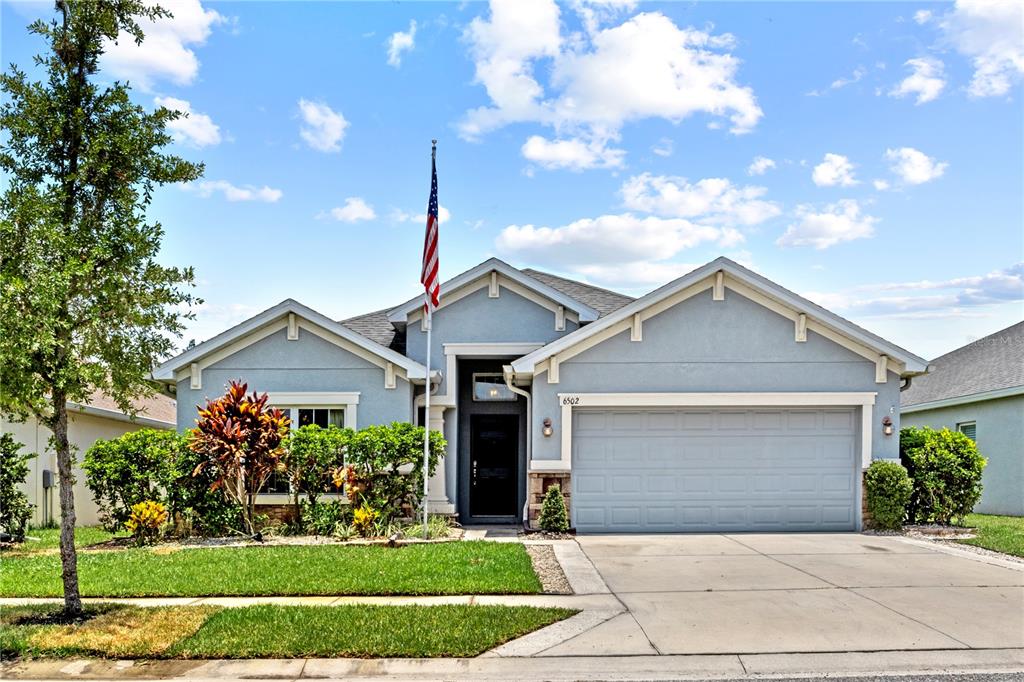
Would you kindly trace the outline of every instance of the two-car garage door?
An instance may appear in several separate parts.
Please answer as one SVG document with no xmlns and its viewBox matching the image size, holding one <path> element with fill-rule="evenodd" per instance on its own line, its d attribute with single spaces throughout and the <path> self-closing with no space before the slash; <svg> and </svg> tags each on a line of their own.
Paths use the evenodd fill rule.
<svg viewBox="0 0 1024 682">
<path fill-rule="evenodd" d="M 572 432 L 573 517 L 577 529 L 586 532 L 854 531 L 857 513 L 856 412 L 851 408 L 740 408 L 574 409 Z"/>
</svg>

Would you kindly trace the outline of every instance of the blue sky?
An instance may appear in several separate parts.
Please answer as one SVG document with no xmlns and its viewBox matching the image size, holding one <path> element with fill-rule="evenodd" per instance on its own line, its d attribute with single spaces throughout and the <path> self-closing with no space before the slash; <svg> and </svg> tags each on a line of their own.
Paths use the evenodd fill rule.
<svg viewBox="0 0 1024 682">
<path fill-rule="evenodd" d="M 207 2 L 177 0 L 165 3 L 176 17 L 148 29 L 144 46 L 113 45 L 104 62 L 104 78 L 130 79 L 137 102 L 191 111 L 177 129 L 176 152 L 207 165 L 202 182 L 159 190 L 150 215 L 165 225 L 164 261 L 195 266 L 203 305 L 185 338 L 202 340 L 289 296 L 338 319 L 396 304 L 417 293 L 431 138 L 437 138 L 440 202 L 450 215 L 441 230 L 441 274 L 446 279 L 492 256 L 639 295 L 723 253 L 925 357 L 932 357 L 1024 318 L 1024 118 L 1021 102 L 1024 65 L 1024 21 L 1020 3 L 645 3 L 610 1 L 482 3 Z M 52 12 L 48 2 L 2 4 L 2 60 L 26 67 L 43 45 L 23 29 L 30 19 Z"/>
</svg>

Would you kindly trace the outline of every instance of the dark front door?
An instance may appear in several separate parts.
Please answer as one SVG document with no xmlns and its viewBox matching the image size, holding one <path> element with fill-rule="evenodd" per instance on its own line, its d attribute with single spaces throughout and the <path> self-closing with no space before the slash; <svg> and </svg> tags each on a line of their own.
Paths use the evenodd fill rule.
<svg viewBox="0 0 1024 682">
<path fill-rule="evenodd" d="M 470 456 L 469 509 L 470 517 L 513 517 L 517 516 L 519 442 L 519 415 L 501 414 L 470 414 Z"/>
</svg>

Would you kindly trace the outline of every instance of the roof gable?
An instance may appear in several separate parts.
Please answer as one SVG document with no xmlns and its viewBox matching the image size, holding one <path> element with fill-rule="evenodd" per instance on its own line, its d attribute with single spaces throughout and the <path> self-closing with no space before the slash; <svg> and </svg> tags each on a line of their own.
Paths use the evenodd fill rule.
<svg viewBox="0 0 1024 682">
<path fill-rule="evenodd" d="M 512 362 L 513 370 L 518 373 L 533 374 L 540 364 L 564 352 L 594 345 L 629 326 L 635 315 L 660 311 L 677 303 L 684 296 L 713 287 L 719 273 L 729 277 L 728 285 L 743 295 L 782 314 L 787 313 L 795 317 L 804 315 L 808 325 L 833 340 L 850 343 L 899 362 L 901 376 L 912 376 L 927 371 L 927 364 L 925 360 L 895 345 L 724 257 L 720 257 L 697 269 L 616 310 L 597 321 Z"/>
<path fill-rule="evenodd" d="M 446 305 L 446 294 L 449 300 L 462 289 L 480 282 L 490 273 L 495 272 L 527 290 L 562 306 L 567 310 L 577 313 L 580 322 L 591 322 L 599 318 L 599 313 L 594 308 L 556 288 L 547 284 L 496 258 L 492 258 L 441 284 L 441 309 Z M 391 323 L 401 326 L 406 324 L 410 315 L 420 310 L 423 305 L 423 295 L 417 295 L 389 312 L 387 318 Z"/>
<path fill-rule="evenodd" d="M 226 351 L 239 343 L 254 343 L 264 337 L 259 333 L 293 315 L 318 327 L 376 358 L 404 369 L 409 379 L 424 379 L 426 370 L 421 364 L 354 331 L 345 325 L 335 321 L 292 299 L 287 299 L 280 303 L 163 363 L 153 371 L 153 378 L 160 381 L 174 381 L 176 372 L 204 359 Z"/>
</svg>

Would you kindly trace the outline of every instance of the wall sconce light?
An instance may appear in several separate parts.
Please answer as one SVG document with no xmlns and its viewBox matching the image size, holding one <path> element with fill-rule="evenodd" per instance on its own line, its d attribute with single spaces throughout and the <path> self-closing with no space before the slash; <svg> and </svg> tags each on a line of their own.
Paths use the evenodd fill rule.
<svg viewBox="0 0 1024 682">
<path fill-rule="evenodd" d="M 885 416 L 882 421 L 883 433 L 885 436 L 889 436 L 893 435 L 894 429 L 892 420 L 889 416 Z"/>
<path fill-rule="evenodd" d="M 552 422 L 550 418 L 545 418 L 543 421 L 543 428 L 542 432 L 545 437 L 550 437 L 553 433 Z"/>
</svg>

